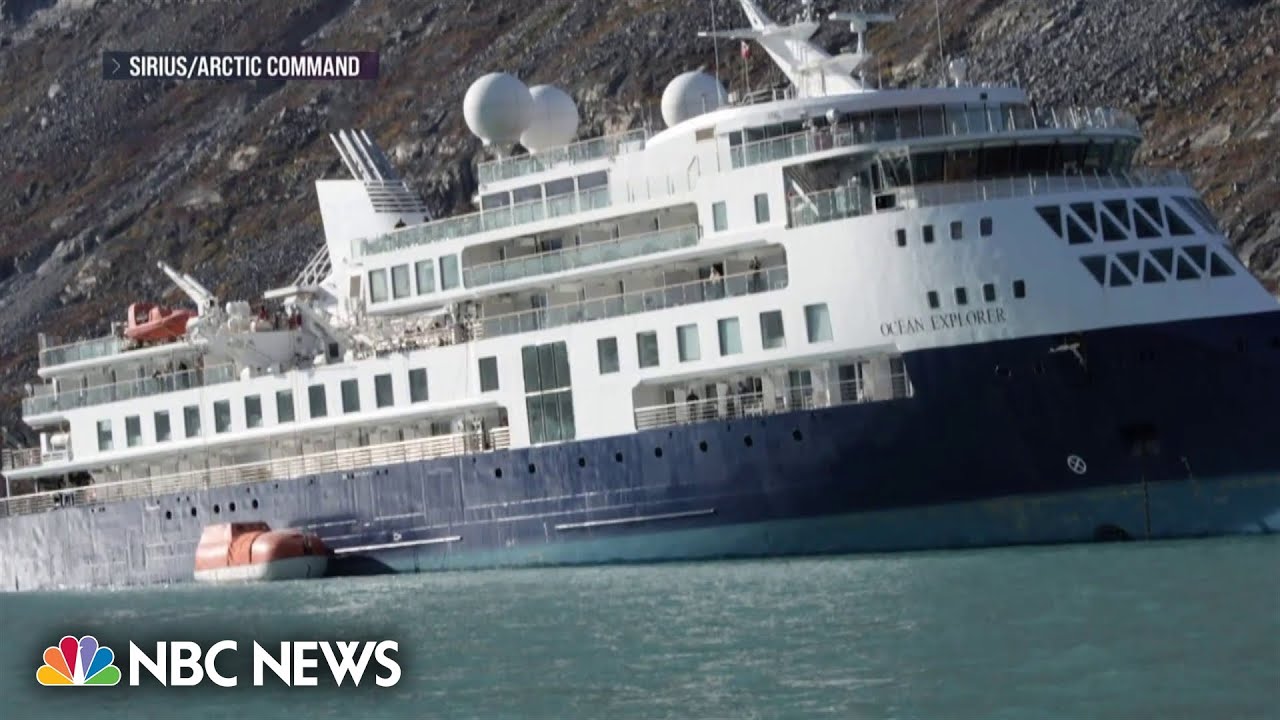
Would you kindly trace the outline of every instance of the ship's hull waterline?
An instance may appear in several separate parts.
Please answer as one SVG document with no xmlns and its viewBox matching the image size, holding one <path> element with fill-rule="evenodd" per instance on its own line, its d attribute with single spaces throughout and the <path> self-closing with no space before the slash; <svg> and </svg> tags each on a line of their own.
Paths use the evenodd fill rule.
<svg viewBox="0 0 1280 720">
<path fill-rule="evenodd" d="M 205 523 L 260 519 L 276 527 L 308 527 L 337 552 L 328 574 L 952 548 L 1119 539 L 1173 538 L 1280 531 L 1280 446 L 1269 423 L 1280 400 L 1280 312 L 1257 315 L 1096 331 L 1072 338 L 1044 337 L 906 354 L 914 395 L 908 399 L 656 429 L 627 436 L 463 456 L 12 517 L 0 520 L 0 585 L 9 590 L 191 581 L 195 547 Z"/>
</svg>

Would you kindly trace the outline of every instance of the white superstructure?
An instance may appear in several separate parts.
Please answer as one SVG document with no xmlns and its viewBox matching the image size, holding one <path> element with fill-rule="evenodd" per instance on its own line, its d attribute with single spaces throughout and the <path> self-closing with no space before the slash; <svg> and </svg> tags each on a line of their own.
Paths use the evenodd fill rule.
<svg viewBox="0 0 1280 720">
<path fill-rule="evenodd" d="M 963 64 L 953 63 L 953 86 L 876 91 L 859 78 L 868 56 L 861 34 L 882 16 L 837 14 L 859 31 L 856 51 L 832 56 L 810 41 L 819 24 L 811 16 L 780 26 L 744 0 L 751 30 L 715 34 L 758 41 L 793 84 L 759 102 L 726 94 L 710 74 L 683 74 L 671 92 L 672 126 L 544 147 L 576 130 L 576 109 L 564 93 L 495 73 L 467 95 L 467 120 L 498 156 L 479 165 L 478 207 L 472 214 L 434 219 L 365 132 L 341 132 L 333 140 L 352 178 L 316 182 L 326 241 L 293 284 L 269 294 L 261 308 L 215 298 L 195 279 L 164 267 L 200 312 L 179 341 L 140 346 L 119 334 L 64 346 L 42 339 L 39 376 L 23 405 L 25 420 L 41 433 L 41 448 L 9 459 L 8 480 L 87 471 L 127 495 L 142 484 L 226 483 L 435 456 L 620 435 L 692 419 L 891 399 L 913 392 L 900 357 L 914 350 L 1275 309 L 1274 301 L 1233 256 L 1208 212 L 1182 175 L 1130 165 L 1141 138 L 1135 121 L 1119 109 L 1033 109 L 1022 89 L 967 85 Z M 536 152 L 511 154 L 520 137 Z"/>
</svg>

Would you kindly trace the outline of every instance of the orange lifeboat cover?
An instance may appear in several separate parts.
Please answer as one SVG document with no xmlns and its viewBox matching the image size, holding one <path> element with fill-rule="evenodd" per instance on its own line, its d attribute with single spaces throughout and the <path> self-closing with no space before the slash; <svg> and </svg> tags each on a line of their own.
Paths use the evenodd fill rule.
<svg viewBox="0 0 1280 720">
<path fill-rule="evenodd" d="M 283 559 L 311 555 L 328 555 L 329 550 L 318 536 L 293 529 L 274 531 L 264 522 L 245 522 L 241 523 L 228 523 L 206 526 L 197 549 L 195 567 L 197 571 L 268 562 Z"/>
</svg>

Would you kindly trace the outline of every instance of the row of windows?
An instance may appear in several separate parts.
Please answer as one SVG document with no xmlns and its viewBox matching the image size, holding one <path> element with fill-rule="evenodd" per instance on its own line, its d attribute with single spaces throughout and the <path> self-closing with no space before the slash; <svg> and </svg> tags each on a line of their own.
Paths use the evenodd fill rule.
<svg viewBox="0 0 1280 720">
<path fill-rule="evenodd" d="M 997 302 L 997 292 L 995 284 L 987 283 L 982 286 L 982 300 L 987 303 Z M 968 290 L 964 287 L 957 287 L 954 291 L 955 306 L 967 306 L 969 302 Z M 1026 295 L 1026 285 L 1025 280 L 1014 280 L 1012 285 L 1013 295 L 1015 299 L 1024 299 Z M 941 301 L 938 291 L 931 290 L 927 292 L 928 305 L 932 309 L 940 309 Z"/>
<path fill-rule="evenodd" d="M 957 241 L 964 239 L 964 225 L 962 221 L 957 220 L 950 223 L 949 231 L 951 239 Z M 979 229 L 981 237 L 990 237 L 993 233 L 993 220 L 989 217 L 980 218 Z M 923 225 L 921 229 L 921 239 L 924 244 L 933 244 L 935 240 L 934 225 Z M 908 240 L 907 230 L 899 227 L 896 231 L 896 242 L 898 247 L 906 247 Z"/>
<path fill-rule="evenodd" d="M 1217 252 L 1211 251 L 1204 244 L 1179 248 L 1164 248 L 1147 251 L 1118 253 L 1114 255 L 1094 255 L 1081 258 L 1081 262 L 1099 284 L 1105 287 L 1126 287 L 1141 283 L 1146 284 L 1161 283 L 1171 280 L 1196 280 L 1205 277 L 1228 277 L 1236 274 L 1231 265 Z"/>
<path fill-rule="evenodd" d="M 712 214 L 714 232 L 722 232 L 728 229 L 727 206 L 725 201 L 718 201 L 712 204 Z M 769 199 L 767 194 L 762 193 L 755 195 L 753 199 L 756 223 L 761 224 L 768 223 L 770 219 Z"/>
<path fill-rule="evenodd" d="M 316 384 L 307 387 L 307 412 L 312 420 L 330 415 L 325 384 Z M 340 383 L 340 407 L 343 414 L 358 413 L 361 408 L 358 380 L 349 378 Z M 276 413 L 277 423 L 293 423 L 297 417 L 293 390 L 286 389 L 275 392 Z M 426 402 L 429 396 L 426 369 L 419 368 L 408 371 L 410 403 Z M 382 374 L 374 377 L 374 399 L 377 409 L 395 405 L 391 374 Z M 259 394 L 243 398 L 245 427 L 249 429 L 264 427 L 262 398 Z M 202 435 L 201 411 L 199 405 L 189 405 L 182 409 L 182 430 L 184 438 L 196 438 Z M 228 433 L 232 428 L 231 400 L 220 400 L 213 403 L 214 434 Z M 153 421 L 156 442 L 166 442 L 173 439 L 173 428 L 169 410 L 154 412 Z M 125 437 L 127 448 L 142 444 L 141 416 L 134 415 L 125 417 Z M 112 420 L 104 419 L 97 422 L 98 450 L 105 451 L 114 449 Z M 494 358 L 481 359 L 482 385 L 486 363 Z M 496 364 L 493 364 L 494 386 L 496 390 Z"/>
<path fill-rule="evenodd" d="M 1188 221 L 1168 203 L 1163 203 L 1152 196 L 1127 200 L 1119 199 L 1097 202 L 1074 203 L 1064 206 L 1042 206 L 1036 208 L 1037 213 L 1059 238 L 1064 239 L 1070 244 L 1086 244 L 1098 241 L 1115 242 L 1128 240 L 1194 236 L 1197 232 Z M 1209 211 L 1199 209 L 1187 198 L 1174 198 L 1175 202 L 1208 233 L 1217 234 L 1210 215 L 1208 221 L 1201 214 Z"/>
<path fill-rule="evenodd" d="M 826 303 L 805 306 L 806 335 L 810 343 L 827 342 L 833 339 L 829 310 Z M 786 347 L 785 330 L 781 310 L 760 312 L 759 318 L 762 348 L 766 350 Z M 739 318 L 721 318 L 717 322 L 718 351 L 721 357 L 742 353 L 743 349 Z M 676 327 L 677 354 L 680 362 L 692 362 L 700 360 L 702 355 L 698 324 L 687 324 Z M 657 332 L 645 331 L 636 334 L 638 366 L 642 369 L 656 367 L 660 364 L 659 343 Z M 620 369 L 617 338 L 609 337 L 597 340 L 598 367 L 601 375 L 615 373 Z"/>
<path fill-rule="evenodd" d="M 375 303 L 409 298 L 413 295 L 423 295 L 435 292 L 436 286 L 436 263 L 434 259 L 429 258 L 414 263 L 412 277 L 409 264 L 396 265 L 389 269 L 383 268 L 368 271 L 369 293 L 370 302 Z M 460 282 L 458 259 L 453 254 L 439 258 L 440 284 L 441 290 L 450 290 L 458 287 Z"/>
</svg>

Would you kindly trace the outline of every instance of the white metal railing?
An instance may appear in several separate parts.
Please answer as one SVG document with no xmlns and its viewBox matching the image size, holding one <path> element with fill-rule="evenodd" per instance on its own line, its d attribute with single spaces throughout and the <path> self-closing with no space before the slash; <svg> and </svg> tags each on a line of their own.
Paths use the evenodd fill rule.
<svg viewBox="0 0 1280 720">
<path fill-rule="evenodd" d="M 111 335 L 60 345 L 40 348 L 39 355 L 39 366 L 45 368 L 80 361 L 118 354 L 126 349 L 128 342 L 125 338 Z"/>
<path fill-rule="evenodd" d="M 455 238 L 465 237 L 483 232 L 525 224 L 570 214 L 609 207 L 611 203 L 608 184 L 558 196 L 471 213 L 405 227 L 370 239 L 352 239 L 352 252 L 355 257 L 375 255 Z"/>
<path fill-rule="evenodd" d="M 20 468 L 36 466 L 41 463 L 41 448 L 8 449 L 0 449 L 0 471 L 20 469 Z"/>
<path fill-rule="evenodd" d="M 234 364 L 222 364 L 199 369 L 182 370 L 150 377 L 119 381 L 115 383 L 39 394 L 23 399 L 22 407 L 24 416 L 28 417 L 58 411 L 62 411 L 142 397 L 231 382 L 237 378 Z"/>
<path fill-rule="evenodd" d="M 128 480 L 22 495 L 0 500 L 0 516 L 33 513 L 78 505 L 111 502 L 259 482 L 290 479 L 315 474 L 356 470 L 371 467 L 504 449 L 510 446 L 509 428 L 501 427 L 482 433 L 463 433 L 385 444 L 302 455 L 244 464 L 211 468 L 140 479 Z"/>
<path fill-rule="evenodd" d="M 645 312 L 782 289 L 788 286 L 788 271 L 786 265 L 759 269 L 712 279 L 697 280 L 599 298 L 592 298 L 571 303 L 483 318 L 481 322 L 485 337 L 496 337 Z"/>
<path fill-rule="evenodd" d="M 904 186 L 884 191 L 878 195 L 894 195 L 894 203 L 882 210 L 876 210 L 866 191 L 853 187 L 844 187 L 790 196 L 791 227 L 799 227 L 860 216 L 874 212 L 1021 197 L 1116 189 L 1164 187 L 1192 188 L 1190 179 L 1183 172 L 1155 169 L 1135 169 L 1124 173 L 1097 173 L 1066 175 L 1034 175 L 997 179 Z"/>
<path fill-rule="evenodd" d="M 498 159 L 478 164 L 478 178 L 482 185 L 544 171 L 563 164 L 574 164 L 642 149 L 649 136 L 646 129 L 635 129 L 613 135 L 581 141 L 527 155 Z"/>
<path fill-rule="evenodd" d="M 759 392 L 732 394 L 717 398 L 702 398 L 661 405 L 641 407 L 634 410 L 634 417 L 637 430 L 717 420 L 729 420 L 778 414 L 795 411 L 818 409 L 845 405 L 907 398 L 913 396 L 913 389 L 905 374 L 892 375 L 890 385 L 884 392 L 872 394 L 863 380 L 852 380 L 821 385 L 790 386 L 771 395 Z"/>
<path fill-rule="evenodd" d="M 1001 134 L 1051 130 L 1090 131 L 1136 135 L 1140 129 L 1135 118 L 1125 111 L 1112 108 L 1084 108 L 1044 109 L 1034 112 L 1024 106 L 960 108 L 961 112 L 945 112 L 945 106 L 940 106 L 945 113 L 939 116 L 933 127 L 922 121 L 904 124 L 898 114 L 868 112 L 855 119 L 824 128 L 815 128 L 776 137 L 747 142 L 730 147 L 731 163 L 734 169 L 837 148 L 940 137 Z"/>
<path fill-rule="evenodd" d="M 465 286 L 472 287 L 525 278 L 693 246 L 697 244 L 699 229 L 697 224 L 622 237 L 469 267 L 463 270 Z"/>
</svg>

